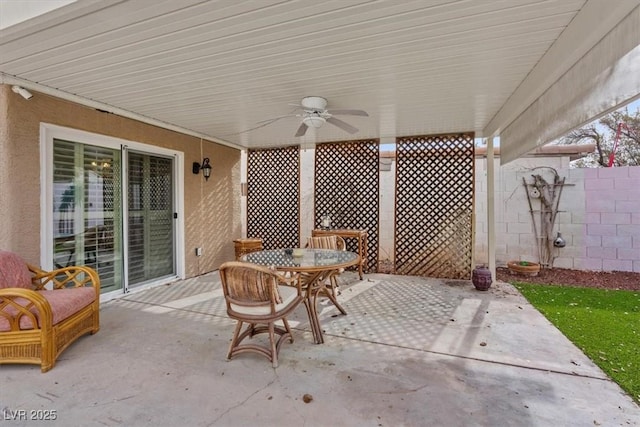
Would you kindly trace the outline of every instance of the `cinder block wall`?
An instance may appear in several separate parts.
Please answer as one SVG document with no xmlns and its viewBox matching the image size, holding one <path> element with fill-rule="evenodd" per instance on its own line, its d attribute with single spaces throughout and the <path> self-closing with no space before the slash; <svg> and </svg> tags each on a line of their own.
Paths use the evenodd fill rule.
<svg viewBox="0 0 640 427">
<path fill-rule="evenodd" d="M 585 256 L 574 261 L 575 268 L 584 269 L 596 269 L 606 271 L 631 271 L 640 272 L 640 167 L 621 167 L 617 168 L 584 169 L 585 213 L 582 243 L 585 248 Z"/>
<path fill-rule="evenodd" d="M 529 182 L 533 173 L 543 173 L 547 175 L 546 171 L 537 171 L 533 169 L 542 165 L 556 169 L 562 178 L 563 168 L 568 166 L 568 159 L 556 157 L 544 159 L 542 163 L 539 158 L 526 158 L 518 159 L 502 167 L 499 159 L 495 159 L 495 183 L 496 261 L 499 266 L 504 265 L 511 260 L 521 260 L 538 261 L 538 253 L 535 234 L 525 188 L 523 184 L 523 177 Z M 486 158 L 476 158 L 476 235 L 475 256 L 476 264 L 486 263 L 488 259 L 487 254 L 487 222 L 486 201 L 487 197 Z M 574 187 L 568 186 L 563 189 L 559 210 L 563 210 L 564 201 L 577 197 L 569 191 Z"/>
<path fill-rule="evenodd" d="M 534 168 L 546 166 L 556 169 L 560 177 L 564 177 L 566 184 L 560 198 L 559 211 L 554 231 L 561 233 L 566 242 L 565 248 L 555 248 L 554 267 L 583 270 L 640 272 L 640 167 L 630 167 L 587 169 L 570 169 L 568 157 L 536 157 L 519 159 L 500 168 L 498 159 L 495 164 L 496 170 L 496 261 L 499 266 L 510 260 L 539 261 L 534 231 L 522 177 L 529 181 Z M 486 159 L 476 159 L 476 263 L 487 263 L 486 192 Z"/>
</svg>

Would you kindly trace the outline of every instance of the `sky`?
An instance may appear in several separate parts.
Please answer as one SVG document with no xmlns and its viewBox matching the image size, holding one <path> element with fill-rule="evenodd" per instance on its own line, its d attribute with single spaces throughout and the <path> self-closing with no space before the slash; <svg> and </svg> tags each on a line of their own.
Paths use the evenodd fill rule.
<svg viewBox="0 0 640 427">
<path fill-rule="evenodd" d="M 639 110 L 640 110 L 640 98 L 639 98 L 627 105 L 629 109 L 629 112 L 633 114 L 635 112 Z"/>
<path fill-rule="evenodd" d="M 74 2 L 77 0 L 0 0 L 0 29 L 3 29 L 52 10 Z"/>
</svg>

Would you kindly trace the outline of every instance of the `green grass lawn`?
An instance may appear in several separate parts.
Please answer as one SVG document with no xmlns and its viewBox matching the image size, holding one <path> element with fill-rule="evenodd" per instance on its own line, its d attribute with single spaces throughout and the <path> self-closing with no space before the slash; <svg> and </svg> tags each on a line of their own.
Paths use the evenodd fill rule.
<svg viewBox="0 0 640 427">
<path fill-rule="evenodd" d="M 640 292 L 559 286 L 540 285 L 516 282 L 514 286 L 519 289 L 526 299 L 548 319 L 569 339 L 576 345 L 595 363 L 640 404 Z"/>
</svg>

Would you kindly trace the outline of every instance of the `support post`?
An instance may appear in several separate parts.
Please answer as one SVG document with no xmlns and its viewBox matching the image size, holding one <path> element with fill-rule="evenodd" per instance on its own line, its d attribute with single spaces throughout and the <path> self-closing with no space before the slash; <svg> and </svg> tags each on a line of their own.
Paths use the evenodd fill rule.
<svg viewBox="0 0 640 427">
<path fill-rule="evenodd" d="M 491 273 L 491 277 L 496 280 L 496 264 L 495 223 L 495 201 L 494 156 L 494 137 L 492 136 L 487 139 L 487 156 L 486 154 L 487 163 L 487 245 L 488 267 Z"/>
</svg>

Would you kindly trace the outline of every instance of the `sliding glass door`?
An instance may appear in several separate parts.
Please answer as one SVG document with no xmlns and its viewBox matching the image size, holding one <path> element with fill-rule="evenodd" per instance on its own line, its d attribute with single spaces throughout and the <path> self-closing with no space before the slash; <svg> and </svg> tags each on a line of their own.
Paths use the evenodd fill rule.
<svg viewBox="0 0 640 427">
<path fill-rule="evenodd" d="M 135 286 L 161 277 L 175 274 L 174 231 L 173 182 L 173 159 L 128 151 L 128 186 L 127 190 L 128 198 L 127 220 L 128 249 L 127 259 L 128 285 Z"/>
<path fill-rule="evenodd" d="M 120 178 L 121 166 L 119 152 L 108 148 L 79 144 L 70 141 L 54 140 L 53 154 L 53 259 L 55 267 L 59 268 L 74 265 L 87 265 L 99 271 L 103 292 L 118 289 L 122 283 L 122 234 L 120 202 L 121 182 Z"/>
<path fill-rule="evenodd" d="M 87 143 L 54 137 L 51 141 L 50 159 L 52 167 L 51 182 L 47 187 L 50 224 L 45 231 L 49 241 L 45 246 L 49 250 L 52 267 L 59 268 L 74 265 L 87 265 L 97 270 L 100 276 L 102 293 L 126 290 L 177 276 L 176 235 L 176 157 L 169 154 L 133 150 L 124 145 Z"/>
</svg>

